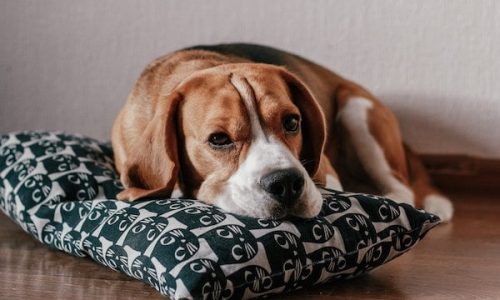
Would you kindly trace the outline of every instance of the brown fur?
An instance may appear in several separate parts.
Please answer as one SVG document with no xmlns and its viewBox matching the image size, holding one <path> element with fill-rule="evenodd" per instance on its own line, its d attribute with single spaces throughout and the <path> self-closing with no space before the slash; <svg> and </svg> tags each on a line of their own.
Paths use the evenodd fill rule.
<svg viewBox="0 0 500 300">
<path fill-rule="evenodd" d="M 335 122 L 336 114 L 353 96 L 361 96 L 372 101 L 375 107 L 369 111 L 369 125 L 371 133 L 382 148 L 394 176 L 404 184 L 411 187 L 416 195 L 417 203 L 427 194 L 436 192 L 417 156 L 404 146 L 397 121 L 393 113 L 365 89 L 312 62 L 282 51 L 254 45 L 233 44 L 229 45 L 210 46 L 184 50 L 159 58 L 148 66 L 141 75 L 113 126 L 112 139 L 116 165 L 126 189 L 118 195 L 119 199 L 132 201 L 141 198 L 157 196 L 169 196 L 177 183 L 187 196 L 209 199 L 218 192 L 244 159 L 247 151 L 250 132 L 248 116 L 241 101 L 233 101 L 240 97 L 228 82 L 232 72 L 251 80 L 258 102 L 258 112 L 265 130 L 273 131 L 295 156 L 304 161 L 304 166 L 317 183 L 324 184 L 326 173 L 340 178 L 341 183 L 347 188 L 371 182 L 350 149 L 348 133 Z M 237 150 L 228 154 L 211 152 L 203 142 L 203 136 L 220 127 L 228 131 L 237 143 Z M 292 140 L 282 134 L 279 116 L 297 109 L 302 116 L 302 134 Z"/>
</svg>

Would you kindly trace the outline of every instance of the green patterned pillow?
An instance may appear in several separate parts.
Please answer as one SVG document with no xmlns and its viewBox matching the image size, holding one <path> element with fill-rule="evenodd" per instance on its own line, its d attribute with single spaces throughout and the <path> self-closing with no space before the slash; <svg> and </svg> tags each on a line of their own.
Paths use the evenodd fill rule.
<svg viewBox="0 0 500 300">
<path fill-rule="evenodd" d="M 121 188 L 118 175 L 114 169 L 110 146 L 88 138 L 56 132 L 20 132 L 0 136 L 0 208 L 26 231 L 51 248 L 56 248 L 76 256 L 89 256 L 99 263 L 148 283 L 164 295 L 174 298 L 203 298 L 207 299 L 248 298 L 281 293 L 312 286 L 331 280 L 354 277 L 383 264 L 411 249 L 440 220 L 435 216 L 378 196 L 330 191 L 324 191 L 324 203 L 321 215 L 313 220 L 292 219 L 287 221 L 257 219 L 230 214 L 197 201 L 182 199 L 153 200 L 129 203 L 113 200 Z"/>
</svg>

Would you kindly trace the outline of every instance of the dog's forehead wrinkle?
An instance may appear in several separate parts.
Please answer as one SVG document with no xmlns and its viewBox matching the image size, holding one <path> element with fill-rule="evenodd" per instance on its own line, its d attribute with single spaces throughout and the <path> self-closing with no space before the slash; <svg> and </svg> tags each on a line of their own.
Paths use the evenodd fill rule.
<svg viewBox="0 0 500 300">
<path fill-rule="evenodd" d="M 260 140 L 269 141 L 262 127 L 261 122 L 258 115 L 256 105 L 256 99 L 254 90 L 246 78 L 232 73 L 230 77 L 230 81 L 238 93 L 247 110 L 250 122 L 250 128 L 251 126 L 253 140 Z"/>
</svg>

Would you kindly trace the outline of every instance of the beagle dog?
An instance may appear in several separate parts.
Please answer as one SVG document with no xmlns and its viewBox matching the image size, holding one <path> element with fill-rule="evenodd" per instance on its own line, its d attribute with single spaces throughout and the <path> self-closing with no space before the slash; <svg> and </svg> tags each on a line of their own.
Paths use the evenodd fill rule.
<svg viewBox="0 0 500 300">
<path fill-rule="evenodd" d="M 281 218 L 287 215 L 309 218 L 316 216 L 322 208 L 321 187 L 358 192 L 368 191 L 425 209 L 440 216 L 445 221 L 450 220 L 454 211 L 451 202 L 432 185 L 425 169 L 417 156 L 403 143 L 397 120 L 392 112 L 364 88 L 308 60 L 286 52 L 263 46 L 247 44 L 225 44 L 187 48 L 164 56 L 150 63 L 140 76 L 113 125 L 112 142 L 116 166 L 125 189 L 117 195 L 119 200 L 130 201 L 154 197 L 175 197 L 174 189 L 180 189 L 181 195 L 219 206 L 229 212 L 263 218 Z"/>
</svg>

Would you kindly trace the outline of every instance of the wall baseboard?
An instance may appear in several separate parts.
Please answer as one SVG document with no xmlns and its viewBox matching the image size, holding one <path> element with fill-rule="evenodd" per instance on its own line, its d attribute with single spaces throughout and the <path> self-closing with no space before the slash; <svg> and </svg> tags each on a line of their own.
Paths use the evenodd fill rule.
<svg viewBox="0 0 500 300">
<path fill-rule="evenodd" d="M 439 187 L 448 191 L 452 191 L 493 192 L 500 192 L 500 159 L 487 159 L 464 155 L 447 155 L 423 154 L 420 155 L 434 182 Z"/>
</svg>

